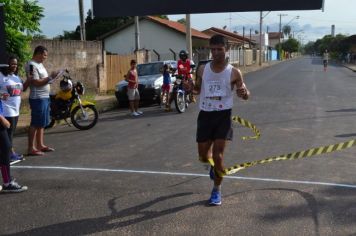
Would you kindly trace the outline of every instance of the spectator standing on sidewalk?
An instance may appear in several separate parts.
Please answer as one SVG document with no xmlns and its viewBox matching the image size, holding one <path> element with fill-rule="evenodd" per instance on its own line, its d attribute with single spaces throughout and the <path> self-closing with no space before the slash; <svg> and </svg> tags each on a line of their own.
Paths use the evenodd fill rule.
<svg viewBox="0 0 356 236">
<path fill-rule="evenodd" d="M 138 110 L 140 98 L 140 96 L 138 88 L 138 81 L 137 64 L 136 60 L 131 60 L 130 65 L 130 69 L 125 77 L 125 81 L 127 81 L 128 82 L 127 93 L 130 108 L 131 112 L 131 115 L 135 117 L 139 116 L 143 114 L 143 112 Z"/>
<path fill-rule="evenodd" d="M 2 95 L 2 102 L 3 114 L 5 118 L 9 121 L 10 127 L 7 131 L 12 148 L 12 152 L 10 158 L 10 162 L 19 161 L 23 160 L 23 154 L 18 154 L 14 151 L 13 142 L 13 135 L 16 129 L 19 117 L 20 112 L 21 98 L 21 93 L 27 89 L 30 80 L 26 80 L 24 83 L 18 75 L 18 59 L 14 56 L 10 56 L 8 60 L 8 67 L 1 68 L 0 79 L 0 92 Z"/>
<path fill-rule="evenodd" d="M 31 122 L 29 130 L 28 139 L 28 155 L 33 156 L 40 156 L 44 155 L 44 152 L 49 152 L 54 151 L 54 149 L 44 144 L 44 128 L 49 124 L 50 114 L 50 102 L 49 98 L 50 90 L 50 85 L 57 76 L 59 72 L 52 72 L 50 77 L 47 71 L 43 64 L 43 63 L 47 58 L 48 54 L 48 50 L 43 46 L 37 46 L 34 51 L 33 55 L 32 60 L 28 62 L 26 66 L 26 70 L 28 78 L 32 77 L 30 84 L 30 89 L 29 102 L 31 110 Z"/>
<path fill-rule="evenodd" d="M 193 92 L 196 94 L 200 94 L 199 105 L 200 110 L 197 121 L 197 130 L 196 139 L 198 146 L 199 160 L 205 163 L 214 163 L 214 167 L 210 167 L 210 177 L 214 182 L 214 184 L 209 201 L 209 205 L 221 205 L 221 186 L 223 179 L 224 167 L 223 162 L 224 150 L 228 140 L 232 140 L 232 128 L 231 113 L 233 105 L 233 91 L 236 90 L 237 96 L 245 100 L 249 98 L 250 93 L 244 83 L 241 72 L 228 63 L 226 59 L 226 53 L 228 50 L 228 43 L 226 38 L 221 35 L 215 35 L 210 38 L 209 45 L 213 60 L 205 65 L 199 67 L 197 73 L 197 78 Z"/>
<path fill-rule="evenodd" d="M 170 94 L 171 82 L 170 69 L 168 64 L 164 64 L 162 73 L 163 75 L 163 83 L 161 89 L 161 104 L 165 106 L 165 111 L 169 112 L 171 109 Z M 164 99 L 163 99 L 165 95 L 165 104 L 162 103 Z"/>
<path fill-rule="evenodd" d="M 11 146 L 11 142 L 10 142 L 7 130 L 9 129 L 11 124 L 10 123 L 3 115 L 2 105 L 2 101 L 0 99 L 0 167 L 3 183 L 1 192 L 20 192 L 25 191 L 28 189 L 26 186 L 22 186 L 13 180 L 10 174 L 10 164 Z"/>
</svg>

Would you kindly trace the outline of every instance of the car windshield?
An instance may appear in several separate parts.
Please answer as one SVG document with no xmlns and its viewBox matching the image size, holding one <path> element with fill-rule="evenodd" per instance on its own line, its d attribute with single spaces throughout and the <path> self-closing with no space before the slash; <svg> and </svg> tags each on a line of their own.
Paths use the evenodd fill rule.
<svg viewBox="0 0 356 236">
<path fill-rule="evenodd" d="M 153 63 L 141 64 L 137 65 L 138 76 L 142 76 L 151 75 L 160 74 L 161 72 L 161 68 L 163 67 L 163 63 L 162 62 L 160 63 Z"/>
</svg>

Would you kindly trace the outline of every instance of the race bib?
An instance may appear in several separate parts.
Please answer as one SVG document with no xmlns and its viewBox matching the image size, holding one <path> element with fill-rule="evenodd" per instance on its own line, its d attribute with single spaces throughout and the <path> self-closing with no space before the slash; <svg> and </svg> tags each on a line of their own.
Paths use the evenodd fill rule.
<svg viewBox="0 0 356 236">
<path fill-rule="evenodd" d="M 222 81 L 218 80 L 210 80 L 212 81 L 207 81 L 207 86 L 205 86 L 205 93 L 206 97 L 222 97 L 226 96 L 226 87 L 223 82 L 223 79 Z"/>
</svg>

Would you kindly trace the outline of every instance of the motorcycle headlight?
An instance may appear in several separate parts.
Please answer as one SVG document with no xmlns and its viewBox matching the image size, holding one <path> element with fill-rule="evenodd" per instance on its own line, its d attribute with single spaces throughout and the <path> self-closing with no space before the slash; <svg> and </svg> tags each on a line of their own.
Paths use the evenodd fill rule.
<svg viewBox="0 0 356 236">
<path fill-rule="evenodd" d="M 181 84 L 181 79 L 176 79 L 176 82 L 178 85 Z"/>
</svg>

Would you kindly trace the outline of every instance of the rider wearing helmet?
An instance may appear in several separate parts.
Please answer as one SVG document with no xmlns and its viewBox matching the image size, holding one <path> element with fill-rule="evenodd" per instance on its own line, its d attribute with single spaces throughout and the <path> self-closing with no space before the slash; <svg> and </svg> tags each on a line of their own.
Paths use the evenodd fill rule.
<svg viewBox="0 0 356 236">
<path fill-rule="evenodd" d="M 187 78 L 191 78 L 191 73 L 190 75 L 191 67 L 191 62 L 188 58 L 188 54 L 187 51 L 183 50 L 181 50 L 179 54 L 179 59 L 177 64 L 178 70 L 178 75 L 183 75 Z"/>
<path fill-rule="evenodd" d="M 177 63 L 178 74 L 179 76 L 183 76 L 183 78 L 188 79 L 188 84 L 190 85 L 189 87 L 193 88 L 193 82 L 191 74 L 191 65 L 195 64 L 188 58 L 188 52 L 185 50 L 181 50 L 179 53 L 179 58 L 180 58 Z M 191 94 L 190 96 L 192 101 L 195 102 L 195 97 Z"/>
</svg>

